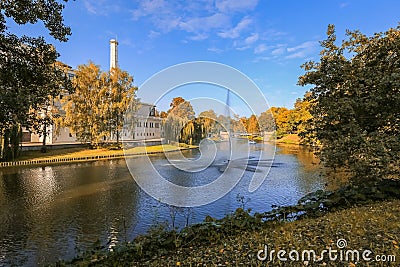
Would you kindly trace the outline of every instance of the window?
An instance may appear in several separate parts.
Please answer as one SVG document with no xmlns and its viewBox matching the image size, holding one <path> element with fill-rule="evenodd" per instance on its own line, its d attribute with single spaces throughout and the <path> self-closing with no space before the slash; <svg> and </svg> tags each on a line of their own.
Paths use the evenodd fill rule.
<svg viewBox="0 0 400 267">
<path fill-rule="evenodd" d="M 155 123 L 155 128 L 159 128 L 159 123 Z"/>
<path fill-rule="evenodd" d="M 153 106 L 154 107 L 150 107 L 149 112 L 149 116 L 153 116 L 154 118 L 155 114 L 155 107 Z"/>
</svg>

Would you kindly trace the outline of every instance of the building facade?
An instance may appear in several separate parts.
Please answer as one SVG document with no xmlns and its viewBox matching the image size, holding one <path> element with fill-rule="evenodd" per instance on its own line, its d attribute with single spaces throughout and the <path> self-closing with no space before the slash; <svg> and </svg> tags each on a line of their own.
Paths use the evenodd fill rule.
<svg viewBox="0 0 400 267">
<path fill-rule="evenodd" d="M 135 130 L 132 136 L 132 140 L 142 140 L 159 139 L 161 138 L 162 122 L 162 118 L 156 116 L 157 114 L 156 108 L 154 105 L 146 103 L 140 103 L 140 106 L 136 114 L 136 121 Z"/>
<path fill-rule="evenodd" d="M 140 103 L 137 111 L 135 115 L 135 123 L 132 131 L 122 131 L 120 135 L 122 140 L 128 142 L 132 141 L 134 142 L 138 141 L 142 142 L 148 140 L 161 142 L 162 120 L 157 114 L 156 106 L 148 103 Z M 46 145 L 76 144 L 80 143 L 67 127 L 57 127 L 55 124 L 47 126 L 46 131 Z M 43 142 L 43 135 L 32 133 L 27 129 L 23 129 L 22 134 L 22 142 L 23 146 L 40 146 Z M 63 109 L 61 99 L 67 95 L 60 95 L 59 99 L 53 101 L 52 105 L 48 109 L 38 112 L 38 116 L 44 117 L 51 115 L 58 114 L 58 116 L 65 116 L 65 112 Z M 110 42 L 110 70 L 113 68 L 118 67 L 118 42 L 113 39 Z M 62 63 L 57 63 L 66 69 L 70 79 L 73 79 L 75 74 L 73 69 L 69 66 Z M 116 135 L 112 134 L 107 141 L 116 141 Z"/>
</svg>

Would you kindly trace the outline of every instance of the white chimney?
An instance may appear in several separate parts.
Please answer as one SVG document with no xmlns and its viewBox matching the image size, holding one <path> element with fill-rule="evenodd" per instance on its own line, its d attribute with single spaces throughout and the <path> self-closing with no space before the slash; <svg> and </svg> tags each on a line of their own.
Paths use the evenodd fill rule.
<svg viewBox="0 0 400 267">
<path fill-rule="evenodd" d="M 110 42 L 110 69 L 118 67 L 118 44 L 117 40 L 113 39 L 111 39 Z"/>
</svg>

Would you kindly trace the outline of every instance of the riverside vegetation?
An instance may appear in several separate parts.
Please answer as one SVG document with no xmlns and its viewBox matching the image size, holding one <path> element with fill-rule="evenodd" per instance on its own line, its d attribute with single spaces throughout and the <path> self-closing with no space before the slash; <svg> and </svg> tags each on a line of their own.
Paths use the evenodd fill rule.
<svg viewBox="0 0 400 267">
<path fill-rule="evenodd" d="M 174 266 L 178 265 L 187 266 L 234 266 L 238 265 L 265 266 L 285 266 L 284 262 L 279 262 L 275 257 L 274 262 L 261 262 L 256 256 L 258 250 L 263 249 L 264 245 L 275 246 L 275 249 L 298 250 L 310 249 L 321 250 L 328 246 L 332 246 L 340 238 L 345 238 L 349 243 L 349 247 L 356 249 L 369 249 L 376 254 L 394 255 L 398 260 L 400 256 L 399 244 L 400 240 L 400 181 L 387 180 L 379 182 L 366 183 L 361 186 L 355 186 L 347 185 L 335 191 L 324 191 L 320 190 L 305 196 L 295 206 L 275 207 L 269 212 L 252 214 L 250 209 L 245 209 L 243 200 L 241 208 L 221 219 L 217 219 L 207 216 L 203 223 L 188 226 L 179 231 L 175 228 L 170 229 L 164 224 L 154 225 L 147 234 L 136 237 L 133 241 L 118 245 L 110 251 L 100 244 L 95 244 L 91 251 L 87 251 L 71 261 L 60 261 L 54 266 Z M 355 262 L 336 262 L 335 266 L 354 266 Z M 327 257 L 324 261 L 320 262 L 320 267 L 330 264 Z M 305 266 L 302 262 L 294 262 L 292 266 Z M 379 266 L 375 261 L 368 266 Z"/>
</svg>

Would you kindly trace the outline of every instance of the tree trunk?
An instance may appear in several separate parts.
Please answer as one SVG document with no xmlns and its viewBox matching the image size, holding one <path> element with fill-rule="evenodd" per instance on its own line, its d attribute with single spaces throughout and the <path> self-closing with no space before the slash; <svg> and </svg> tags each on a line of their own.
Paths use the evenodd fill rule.
<svg viewBox="0 0 400 267">
<path fill-rule="evenodd" d="M 46 153 L 47 151 L 46 145 L 47 133 L 47 124 L 45 123 L 43 127 L 44 127 L 43 132 L 43 138 L 41 151 L 42 153 Z"/>
</svg>

